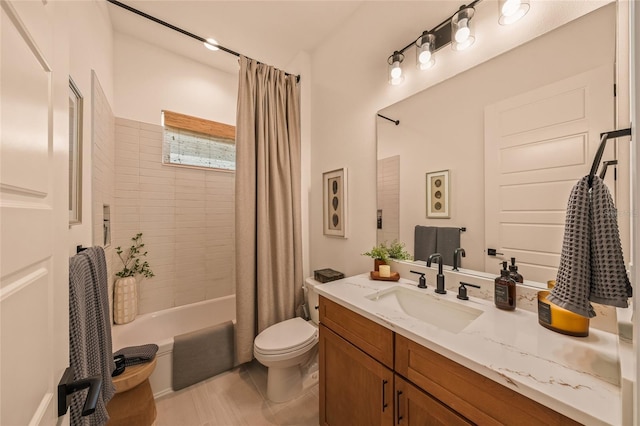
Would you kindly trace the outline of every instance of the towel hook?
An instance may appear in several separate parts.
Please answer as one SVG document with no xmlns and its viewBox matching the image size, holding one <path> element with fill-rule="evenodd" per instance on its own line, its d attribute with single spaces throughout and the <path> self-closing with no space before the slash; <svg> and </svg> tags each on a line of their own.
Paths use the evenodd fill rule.
<svg viewBox="0 0 640 426">
<path fill-rule="evenodd" d="M 625 136 L 631 136 L 631 128 L 624 129 L 607 132 L 601 133 L 600 136 L 601 137 L 600 144 L 596 153 L 589 175 L 588 179 L 588 183 L 590 188 L 592 187 L 593 179 L 596 173 L 604 152 L 607 140 Z"/>
</svg>

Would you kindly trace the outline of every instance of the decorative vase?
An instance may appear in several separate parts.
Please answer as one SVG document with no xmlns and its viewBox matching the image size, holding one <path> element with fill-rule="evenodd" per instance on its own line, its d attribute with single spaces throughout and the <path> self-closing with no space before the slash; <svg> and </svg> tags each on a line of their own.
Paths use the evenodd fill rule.
<svg viewBox="0 0 640 426">
<path fill-rule="evenodd" d="M 380 265 L 384 265 L 387 263 L 383 260 L 379 259 L 374 259 L 374 271 L 379 271 L 379 267 Z"/>
<path fill-rule="evenodd" d="M 134 320 L 138 311 L 137 282 L 135 277 L 127 277 L 117 279 L 114 286 L 114 298 L 113 302 L 114 310 L 114 322 L 117 324 L 125 324 Z"/>
</svg>

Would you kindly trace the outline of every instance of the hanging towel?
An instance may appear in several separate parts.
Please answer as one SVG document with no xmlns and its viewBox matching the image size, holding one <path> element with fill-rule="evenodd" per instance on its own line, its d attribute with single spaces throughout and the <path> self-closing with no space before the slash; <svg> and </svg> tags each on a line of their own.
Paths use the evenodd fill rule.
<svg viewBox="0 0 640 426">
<path fill-rule="evenodd" d="M 419 260 L 426 261 L 431 254 L 436 253 L 437 229 L 436 227 L 432 227 L 417 225 L 416 224 L 414 232 L 414 260 Z"/>
<path fill-rule="evenodd" d="M 124 364 L 126 367 L 138 364 L 149 362 L 154 358 L 159 348 L 157 344 L 146 344 L 144 345 L 128 347 L 123 348 L 114 353 L 114 357 L 121 355 L 125 356 L 124 357 Z"/>
<path fill-rule="evenodd" d="M 625 268 L 617 223 L 617 213 L 610 194 L 604 182 L 597 176 L 592 177 L 592 189 L 589 188 L 589 176 L 585 176 L 572 189 L 568 202 L 562 251 L 556 283 L 547 300 L 572 312 L 587 317 L 592 317 L 596 315 L 589 301 L 617 307 L 628 307 L 627 299 L 631 294 L 631 287 Z"/>
<path fill-rule="evenodd" d="M 460 247 L 460 228 L 450 227 L 437 227 L 436 252 L 442 254 L 442 260 L 444 265 L 453 265 L 453 258 L 455 250 Z"/>
<path fill-rule="evenodd" d="M 103 380 L 101 394 L 95 412 L 91 415 L 82 418 L 81 414 L 87 391 L 77 392 L 72 396 L 71 407 L 71 425 L 105 425 L 109 419 L 106 405 L 116 391 L 111 378 L 115 365 L 112 355 L 110 323 L 108 309 L 106 264 L 102 247 L 94 247 L 86 250 L 70 258 L 69 271 L 69 337 L 70 365 L 74 373 L 74 381 L 99 374 Z"/>
</svg>

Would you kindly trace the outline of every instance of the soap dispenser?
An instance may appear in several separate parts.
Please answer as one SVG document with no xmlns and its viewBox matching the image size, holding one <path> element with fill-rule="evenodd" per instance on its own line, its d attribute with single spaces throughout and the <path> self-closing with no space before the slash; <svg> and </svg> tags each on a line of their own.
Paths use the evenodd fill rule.
<svg viewBox="0 0 640 426">
<path fill-rule="evenodd" d="M 514 310 L 516 306 L 516 282 L 510 276 L 510 272 L 507 268 L 507 263 L 505 260 L 502 264 L 503 268 L 501 271 L 501 275 L 495 279 L 495 284 L 494 301 L 497 308 L 505 310 Z"/>
<path fill-rule="evenodd" d="M 524 280 L 522 275 L 518 272 L 518 267 L 515 262 L 516 262 L 516 258 L 515 257 L 511 257 L 511 265 L 509 266 L 510 276 L 516 283 L 523 283 Z"/>
</svg>

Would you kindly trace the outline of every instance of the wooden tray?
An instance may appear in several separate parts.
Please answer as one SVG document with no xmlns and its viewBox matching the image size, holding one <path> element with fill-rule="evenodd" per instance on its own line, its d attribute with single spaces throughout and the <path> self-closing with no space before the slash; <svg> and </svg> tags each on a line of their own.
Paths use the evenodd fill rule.
<svg viewBox="0 0 640 426">
<path fill-rule="evenodd" d="M 377 271 L 371 271 L 370 274 L 370 278 L 374 280 L 389 281 L 397 281 L 401 278 L 398 272 L 392 272 L 390 277 L 380 277 L 379 272 Z"/>
</svg>

